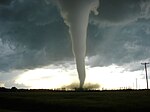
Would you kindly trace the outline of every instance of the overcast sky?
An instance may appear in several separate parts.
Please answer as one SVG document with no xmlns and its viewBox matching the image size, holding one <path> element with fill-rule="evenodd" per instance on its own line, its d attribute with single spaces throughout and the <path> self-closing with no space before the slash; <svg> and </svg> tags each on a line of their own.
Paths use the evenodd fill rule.
<svg viewBox="0 0 150 112">
<path fill-rule="evenodd" d="M 69 33 L 68 28 L 64 22 L 63 18 L 61 17 L 59 9 L 56 4 L 55 0 L 0 0 L 0 83 L 6 86 L 10 86 L 12 84 L 16 85 L 13 81 L 19 74 L 24 72 L 24 70 L 39 68 L 52 65 L 56 67 L 61 65 L 67 69 L 71 69 L 70 65 L 74 64 L 74 57 L 72 53 L 71 42 Z M 87 51 L 86 55 L 87 61 L 86 65 L 90 67 L 107 67 L 113 65 L 121 67 L 126 71 L 134 72 L 143 69 L 143 66 L 139 63 L 144 62 L 149 62 L 150 60 L 150 0 L 100 0 L 100 6 L 98 9 L 99 13 L 98 17 L 91 13 L 89 20 L 89 23 L 87 35 Z"/>
</svg>

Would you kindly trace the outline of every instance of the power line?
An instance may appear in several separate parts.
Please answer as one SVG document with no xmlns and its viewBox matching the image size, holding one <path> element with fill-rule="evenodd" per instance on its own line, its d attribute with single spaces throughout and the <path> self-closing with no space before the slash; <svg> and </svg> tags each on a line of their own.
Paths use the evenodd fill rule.
<svg viewBox="0 0 150 112">
<path fill-rule="evenodd" d="M 148 86 L 148 82 L 147 69 L 147 65 L 150 64 L 150 63 L 140 63 L 145 66 L 145 69 L 146 77 L 147 89 L 149 89 Z"/>
</svg>

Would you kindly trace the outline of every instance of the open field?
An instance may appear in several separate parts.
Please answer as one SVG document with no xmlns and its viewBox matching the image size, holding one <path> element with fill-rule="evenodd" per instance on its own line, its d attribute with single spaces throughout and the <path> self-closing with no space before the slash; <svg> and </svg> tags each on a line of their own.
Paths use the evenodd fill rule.
<svg viewBox="0 0 150 112">
<path fill-rule="evenodd" d="M 133 90 L 123 90 L 119 91 L 77 91 L 79 92 L 71 91 L 66 91 L 68 92 L 62 91 L 19 91 L 13 92 L 9 91 L 5 92 L 0 92 L 0 112 L 34 112 L 32 111 L 39 112 L 89 112 L 118 112 L 122 111 L 125 112 L 129 112 L 134 111 L 138 112 L 148 111 L 146 110 L 150 108 L 150 91 L 146 90 L 141 90 L 137 91 Z"/>
</svg>

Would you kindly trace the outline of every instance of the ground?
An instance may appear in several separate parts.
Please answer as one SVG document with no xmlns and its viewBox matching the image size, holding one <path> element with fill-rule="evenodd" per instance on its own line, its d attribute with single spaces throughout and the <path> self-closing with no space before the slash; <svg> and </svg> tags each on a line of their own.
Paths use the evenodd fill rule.
<svg viewBox="0 0 150 112">
<path fill-rule="evenodd" d="M 56 112 L 100 112 L 98 111 L 105 112 L 122 112 L 120 111 L 127 112 L 135 111 L 137 112 L 141 112 L 147 111 L 148 108 L 149 110 L 150 98 L 150 91 L 148 90 L 130 90 L 100 91 L 53 91 L 45 90 L 47 91 L 41 90 L 32 90 L 20 91 L 17 90 L 13 91 L 6 91 L 0 92 L 0 103 L 1 101 L 0 108 L 0 112 L 34 112 L 32 111 L 39 112 L 51 112 L 49 111 Z"/>
</svg>

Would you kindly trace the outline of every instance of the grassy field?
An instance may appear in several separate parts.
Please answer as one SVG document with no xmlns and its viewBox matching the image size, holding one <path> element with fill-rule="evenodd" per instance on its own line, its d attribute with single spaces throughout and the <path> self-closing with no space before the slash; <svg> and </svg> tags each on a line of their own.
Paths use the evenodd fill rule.
<svg viewBox="0 0 150 112">
<path fill-rule="evenodd" d="M 132 91 L 134 90 L 127 91 L 123 90 L 125 91 L 94 91 L 89 92 L 85 91 L 79 92 L 72 91 L 64 92 L 59 91 L 55 92 L 49 91 L 30 91 L 18 92 L 20 91 L 12 92 L 0 92 L 0 112 L 51 112 L 135 112 L 143 112 L 150 108 L 150 91 L 146 90 Z"/>
</svg>

